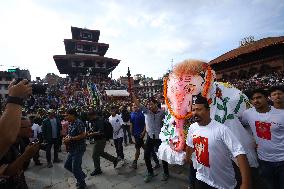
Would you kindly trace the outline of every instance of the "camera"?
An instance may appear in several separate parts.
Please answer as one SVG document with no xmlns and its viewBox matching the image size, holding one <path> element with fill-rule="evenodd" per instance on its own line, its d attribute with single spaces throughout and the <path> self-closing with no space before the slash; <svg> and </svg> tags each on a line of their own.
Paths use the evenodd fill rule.
<svg viewBox="0 0 284 189">
<path fill-rule="evenodd" d="M 38 84 L 32 84 L 32 94 L 44 94 L 46 93 L 46 89 L 47 89 L 46 85 Z M 14 84 L 15 85 L 17 84 L 25 78 L 18 78 Z"/>
<path fill-rule="evenodd" d="M 38 139 L 36 139 L 29 144 L 39 144 L 40 145 L 40 149 L 43 150 L 45 150 L 48 144 L 44 142 L 42 142 Z"/>
</svg>

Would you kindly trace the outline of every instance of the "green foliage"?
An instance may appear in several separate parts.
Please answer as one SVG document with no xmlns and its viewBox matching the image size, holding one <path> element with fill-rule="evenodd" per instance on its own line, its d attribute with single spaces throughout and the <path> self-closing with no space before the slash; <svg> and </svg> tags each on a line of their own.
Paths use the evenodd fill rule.
<svg viewBox="0 0 284 189">
<path fill-rule="evenodd" d="M 220 116 L 219 115 L 215 115 L 215 120 L 219 122 L 220 123 L 222 123 L 222 120 Z"/>
<path fill-rule="evenodd" d="M 220 110 L 224 110 L 224 107 L 220 104 L 217 103 L 217 108 Z"/>
<path fill-rule="evenodd" d="M 229 114 L 227 117 L 227 119 L 234 119 L 234 115 L 233 114 Z"/>
</svg>

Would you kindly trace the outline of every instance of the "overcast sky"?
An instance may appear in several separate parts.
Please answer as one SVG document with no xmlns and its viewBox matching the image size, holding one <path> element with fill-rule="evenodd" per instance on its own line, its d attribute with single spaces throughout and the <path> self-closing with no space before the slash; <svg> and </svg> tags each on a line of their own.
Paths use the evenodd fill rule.
<svg viewBox="0 0 284 189">
<path fill-rule="evenodd" d="M 147 0 L 56 0 L 0 0 L 0 52 L 1 58 L 0 69 L 4 70 L 13 66 L 30 70 L 33 79 L 38 76 L 43 77 L 48 73 L 59 73 L 53 60 L 53 55 L 65 54 L 63 39 L 71 38 L 71 26 L 84 27 L 101 31 L 99 42 L 106 43 L 110 45 L 105 57 L 115 58 L 122 61 L 113 72 L 113 77 L 125 76 L 127 72 L 127 67 L 130 67 L 132 75 L 140 73 L 144 75 L 156 78 L 162 76 L 171 66 L 171 59 L 175 63 L 188 58 L 200 59 L 209 61 L 239 46 L 239 42 L 242 38 L 252 35 L 256 40 L 267 37 L 284 35 L 284 0 L 199 0 L 157 0 L 153 1 Z"/>
</svg>

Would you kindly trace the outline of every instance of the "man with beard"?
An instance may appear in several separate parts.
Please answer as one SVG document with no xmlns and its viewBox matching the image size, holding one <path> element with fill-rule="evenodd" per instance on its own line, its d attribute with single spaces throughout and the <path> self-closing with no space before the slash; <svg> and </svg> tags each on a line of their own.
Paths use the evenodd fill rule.
<svg viewBox="0 0 284 189">
<path fill-rule="evenodd" d="M 191 158 L 192 154 L 195 150 L 196 156 L 197 169 L 195 187 L 197 189 L 208 189 L 219 188 L 234 189 L 237 184 L 232 163 L 230 154 L 232 154 L 237 160 L 242 177 L 242 182 L 241 189 L 249 189 L 250 185 L 250 171 L 248 161 L 245 154 L 245 151 L 240 143 L 228 127 L 210 118 L 210 109 L 206 98 L 199 95 L 193 99 L 192 111 L 195 123 L 191 124 L 189 128 L 186 142 L 187 146 L 186 153 L 186 161 L 192 163 Z"/>
<path fill-rule="evenodd" d="M 270 98 L 273 103 L 274 108 L 277 109 L 284 110 L 284 87 L 277 86 L 270 88 Z"/>
<path fill-rule="evenodd" d="M 268 101 L 268 95 L 263 89 L 257 89 L 252 92 L 251 99 L 254 107 L 247 110 L 243 112 L 242 119 L 242 124 L 249 126 L 252 132 L 256 142 L 257 146 L 257 152 L 259 160 L 260 168 L 260 175 L 263 179 L 266 185 L 267 189 L 280 189 L 284 188 L 284 126 L 284 111 L 275 108 L 269 106 Z M 277 102 L 274 104 L 278 108 L 281 100 L 276 97 L 272 97 L 273 91 L 271 95 L 273 102 Z"/>
</svg>

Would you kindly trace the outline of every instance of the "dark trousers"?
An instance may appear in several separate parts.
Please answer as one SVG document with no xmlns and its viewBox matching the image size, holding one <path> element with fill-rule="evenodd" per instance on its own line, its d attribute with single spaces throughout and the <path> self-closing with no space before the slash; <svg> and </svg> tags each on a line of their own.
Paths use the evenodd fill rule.
<svg viewBox="0 0 284 189">
<path fill-rule="evenodd" d="M 52 141 L 48 141 L 48 143 L 46 147 L 46 158 L 48 163 L 52 162 L 51 161 L 51 149 L 53 145 L 54 151 L 54 160 L 57 160 L 58 158 L 59 143 L 59 139 L 52 139 Z"/>
<path fill-rule="evenodd" d="M 115 139 L 114 138 L 114 143 L 117 155 L 117 157 L 122 158 L 120 159 L 124 159 L 123 147 L 122 142 L 123 144 L 123 137 Z"/>
<path fill-rule="evenodd" d="M 259 160 L 260 168 L 260 176 L 262 177 L 267 189 L 283 189 L 284 187 L 284 161 L 278 162 L 270 162 Z"/>
<path fill-rule="evenodd" d="M 153 139 L 148 136 L 147 137 L 146 143 L 145 145 L 144 156 L 145 162 L 148 172 L 149 173 L 153 174 L 153 168 L 151 162 L 151 157 L 152 155 L 154 159 L 153 152 L 155 152 L 155 149 L 158 149 L 161 143 L 161 140 L 159 139 Z M 168 163 L 166 161 L 162 161 L 164 173 L 167 174 L 169 174 L 168 167 Z"/>
<path fill-rule="evenodd" d="M 41 162 L 39 160 L 39 151 L 37 151 L 33 157 L 33 161 L 36 163 L 37 163 Z"/>
<path fill-rule="evenodd" d="M 106 144 L 106 139 L 99 139 L 101 140 L 96 140 L 94 143 L 93 150 L 92 159 L 93 157 L 94 166 L 95 170 L 101 170 L 100 163 L 100 157 L 102 157 L 108 160 L 109 161 L 114 162 L 116 161 L 116 157 L 113 156 L 104 151 Z"/>
<path fill-rule="evenodd" d="M 160 164 L 159 161 L 159 160 L 156 153 L 157 152 L 154 148 L 151 154 L 153 159 L 157 166 L 158 165 Z"/>
<path fill-rule="evenodd" d="M 215 187 L 213 187 L 201 181 L 196 179 L 195 184 L 195 189 L 215 189 Z"/>
<path fill-rule="evenodd" d="M 68 153 L 68 154 L 64 167 L 64 168 L 73 173 L 73 174 L 76 179 L 78 184 L 82 186 L 85 185 L 85 181 L 86 175 L 82 170 L 81 163 L 82 165 L 82 159 L 84 152 L 85 151 L 78 151 L 80 152 L 76 152 Z"/>
<path fill-rule="evenodd" d="M 132 140 L 130 130 L 130 125 L 124 124 L 122 125 L 124 136 L 124 143 L 127 144 L 127 136 L 128 134 L 129 143 L 132 143 Z"/>
<path fill-rule="evenodd" d="M 195 187 L 196 175 L 197 170 L 195 170 L 192 164 L 190 164 L 189 171 L 189 186 L 193 188 Z"/>
<path fill-rule="evenodd" d="M 264 182 L 259 173 L 259 168 L 250 167 L 251 177 L 251 179 L 252 189 L 266 189 Z M 240 187 L 242 183 L 241 173 L 238 166 L 232 161 L 232 162 L 234 169 L 235 173 L 235 177 L 237 181 L 237 185 L 236 188 L 240 188 Z"/>
</svg>

